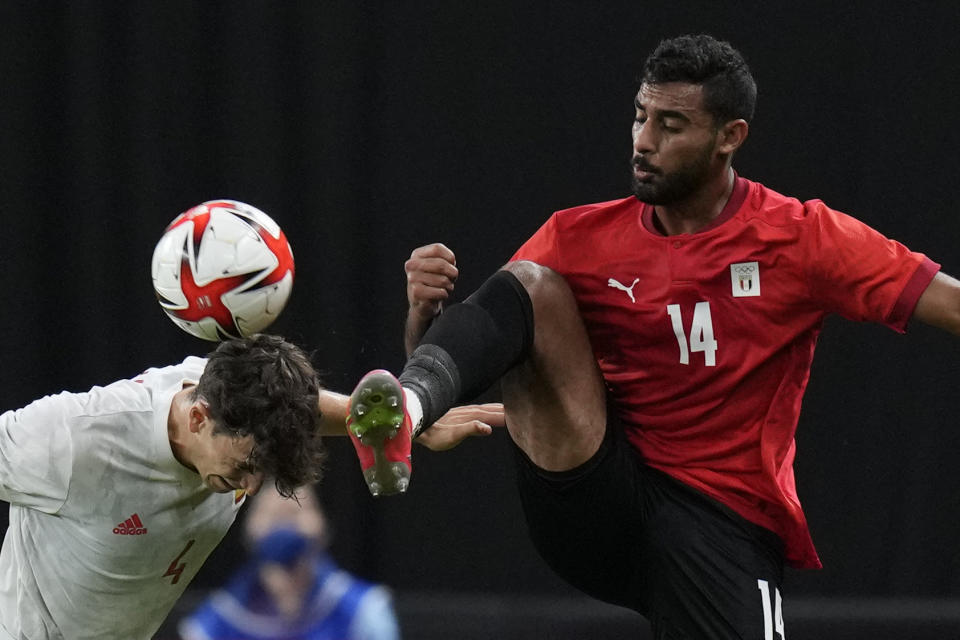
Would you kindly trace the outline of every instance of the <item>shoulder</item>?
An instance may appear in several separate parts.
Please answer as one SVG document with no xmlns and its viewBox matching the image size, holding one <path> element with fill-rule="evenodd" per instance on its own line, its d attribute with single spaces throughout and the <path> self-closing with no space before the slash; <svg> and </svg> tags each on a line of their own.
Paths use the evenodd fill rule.
<svg viewBox="0 0 960 640">
<path fill-rule="evenodd" d="M 776 237 L 785 236 L 791 237 L 804 236 L 810 234 L 819 235 L 823 233 L 824 228 L 858 226 L 863 226 L 852 217 L 829 207 L 820 198 L 802 201 L 797 198 L 784 195 L 759 183 L 747 181 L 749 185 L 748 195 L 737 216 L 744 224 L 758 228 L 765 228 Z"/>
<path fill-rule="evenodd" d="M 180 363 L 163 367 L 149 368 L 142 373 L 132 379 L 132 382 L 139 384 L 148 389 L 162 389 L 181 384 L 184 380 L 194 382 L 198 381 L 203 372 L 207 362 L 206 358 L 190 356 Z"/>
<path fill-rule="evenodd" d="M 760 183 L 747 180 L 748 191 L 742 211 L 746 219 L 760 220 L 772 225 L 794 225 L 803 223 L 824 204 L 819 200 L 811 200 L 804 202 L 795 197 L 785 195 Z"/>
<path fill-rule="evenodd" d="M 619 219 L 639 213 L 642 205 L 632 196 L 624 198 L 582 205 L 556 211 L 553 215 L 554 222 L 560 227 L 565 229 L 579 227 L 596 226 L 602 224 L 615 224 Z"/>
<path fill-rule="evenodd" d="M 204 358 L 190 356 L 179 364 L 157 368 L 151 368 L 132 378 L 119 380 L 102 387 L 95 387 L 83 394 L 74 395 L 82 403 L 84 414 L 89 417 L 103 417 L 113 414 L 120 416 L 127 414 L 143 412 L 148 413 L 155 409 L 155 400 L 162 397 L 171 389 L 180 387 L 184 381 L 196 382 L 202 374 L 206 363 Z"/>
<path fill-rule="evenodd" d="M 639 227 L 639 216 L 642 206 L 634 196 L 621 199 L 583 205 L 554 212 L 514 255 L 510 260 L 529 260 L 562 272 L 561 264 L 582 252 L 581 249 L 604 244 L 609 239 L 623 236 L 625 230 Z"/>
<path fill-rule="evenodd" d="M 55 420 L 64 425 L 73 421 L 82 422 L 90 418 L 103 418 L 108 416 L 140 411 L 147 411 L 151 410 L 150 395 L 147 390 L 130 380 L 120 380 L 104 386 L 95 386 L 85 392 L 75 392 L 65 391 L 38 399 L 20 411 L 36 420 L 41 416 L 50 421 Z"/>
</svg>

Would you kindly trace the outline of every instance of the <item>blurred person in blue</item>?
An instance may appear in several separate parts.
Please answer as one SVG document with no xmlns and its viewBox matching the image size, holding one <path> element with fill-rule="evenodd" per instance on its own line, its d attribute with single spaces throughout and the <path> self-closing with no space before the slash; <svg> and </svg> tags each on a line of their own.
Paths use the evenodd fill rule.
<svg viewBox="0 0 960 640">
<path fill-rule="evenodd" d="M 265 491 L 252 502 L 243 528 L 251 557 L 223 587 L 217 590 L 195 611 L 178 624 L 182 640 L 398 640 L 400 635 L 391 597 L 386 588 L 358 579 L 338 567 L 327 553 L 328 531 L 325 517 L 313 490 L 305 488 L 298 491 L 296 500 L 284 498 L 275 491 Z"/>
</svg>

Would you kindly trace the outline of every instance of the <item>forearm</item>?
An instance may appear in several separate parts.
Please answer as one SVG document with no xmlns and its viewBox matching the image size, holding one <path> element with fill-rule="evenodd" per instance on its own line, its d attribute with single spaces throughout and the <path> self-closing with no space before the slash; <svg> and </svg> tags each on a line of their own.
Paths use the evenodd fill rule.
<svg viewBox="0 0 960 640">
<path fill-rule="evenodd" d="M 407 357 L 409 357 L 419 344 L 424 335 L 431 324 L 435 316 L 431 315 L 424 316 L 417 312 L 416 307 L 410 307 L 406 319 L 404 335 L 404 343 Z"/>
<path fill-rule="evenodd" d="M 926 323 L 946 330 L 956 335 L 960 335 L 960 281 L 941 272 L 937 274 L 921 296 L 914 312 L 914 318 Z"/>
<path fill-rule="evenodd" d="M 348 411 L 349 396 L 321 389 L 319 397 L 318 407 L 320 415 L 320 431 L 323 436 L 346 436 L 346 418 Z"/>
</svg>

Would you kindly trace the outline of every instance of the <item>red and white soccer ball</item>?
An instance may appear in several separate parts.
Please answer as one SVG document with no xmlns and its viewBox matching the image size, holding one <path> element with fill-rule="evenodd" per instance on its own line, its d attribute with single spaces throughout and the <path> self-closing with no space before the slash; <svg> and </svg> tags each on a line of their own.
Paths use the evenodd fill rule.
<svg viewBox="0 0 960 640">
<path fill-rule="evenodd" d="M 200 204 L 181 214 L 170 223 L 154 250 L 151 269 L 154 288 L 160 305 L 175 324 L 194 336 L 213 341 L 246 336 L 262 331 L 275 320 L 286 304 L 291 293 L 294 275 L 294 261 L 290 246 L 280 227 L 262 211 L 241 201 L 215 200 Z"/>
</svg>

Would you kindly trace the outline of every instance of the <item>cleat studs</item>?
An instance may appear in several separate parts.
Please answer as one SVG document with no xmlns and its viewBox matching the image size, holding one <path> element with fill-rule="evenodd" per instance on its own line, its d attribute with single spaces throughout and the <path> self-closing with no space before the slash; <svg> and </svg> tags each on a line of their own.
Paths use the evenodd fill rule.
<svg viewBox="0 0 960 640">
<path fill-rule="evenodd" d="M 373 455 L 372 465 L 369 461 L 363 472 L 368 489 L 374 498 L 405 492 L 409 485 L 409 473 L 410 447 L 409 432 L 405 431 L 401 439 L 396 438 L 406 423 L 403 408 L 404 397 L 395 380 L 384 372 L 371 372 L 359 383 L 352 396 L 349 431 L 356 445 Z"/>
</svg>

